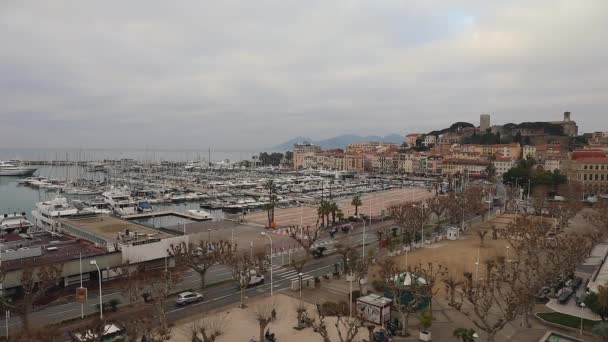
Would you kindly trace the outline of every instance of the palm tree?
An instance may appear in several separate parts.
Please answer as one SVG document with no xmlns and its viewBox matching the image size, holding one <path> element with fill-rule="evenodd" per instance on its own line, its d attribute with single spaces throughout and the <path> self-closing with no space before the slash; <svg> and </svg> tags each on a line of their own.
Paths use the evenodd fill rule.
<svg viewBox="0 0 608 342">
<path fill-rule="evenodd" d="M 269 192 L 269 202 L 268 204 L 264 206 L 264 210 L 266 210 L 268 215 L 268 222 L 269 220 L 268 226 L 271 227 L 271 226 L 274 221 L 274 210 L 276 205 L 277 199 L 276 195 L 274 193 L 276 190 L 276 184 L 275 186 L 273 179 L 268 179 L 270 180 L 265 181 L 263 185 L 264 189 L 268 190 Z"/>
<path fill-rule="evenodd" d="M 324 201 L 320 203 L 317 209 L 317 214 L 318 216 L 321 220 L 321 226 L 325 226 L 325 217 L 327 209 L 327 206 L 325 201 Z"/>
<path fill-rule="evenodd" d="M 344 213 L 340 210 L 338 210 L 336 214 L 337 218 L 338 218 L 338 222 L 341 223 L 344 219 Z"/>
<path fill-rule="evenodd" d="M 328 203 L 328 211 L 331 213 L 332 217 L 332 224 L 334 224 L 335 226 L 336 220 L 336 216 L 338 212 L 340 210 L 337 204 L 338 203 L 332 202 L 330 203 Z"/>
<path fill-rule="evenodd" d="M 467 328 L 458 328 L 453 331 L 453 336 L 457 338 L 461 339 L 462 342 L 475 342 L 475 332 L 473 329 Z"/>
<path fill-rule="evenodd" d="M 488 231 L 486 230 L 478 230 L 477 233 L 480 240 L 480 247 L 484 247 L 484 240 L 486 235 Z"/>
<path fill-rule="evenodd" d="M 354 196 L 351 202 L 351 205 L 355 207 L 355 216 L 358 216 L 358 207 L 362 205 L 362 203 L 361 199 L 359 195 L 355 195 L 357 196 Z"/>
</svg>

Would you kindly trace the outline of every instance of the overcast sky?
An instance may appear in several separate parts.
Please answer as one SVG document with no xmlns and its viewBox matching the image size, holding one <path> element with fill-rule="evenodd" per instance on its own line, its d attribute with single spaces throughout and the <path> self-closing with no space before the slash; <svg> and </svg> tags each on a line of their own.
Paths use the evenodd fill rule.
<svg viewBox="0 0 608 342">
<path fill-rule="evenodd" d="M 458 120 L 478 123 L 480 113 L 491 113 L 493 123 L 559 119 L 568 109 L 583 131 L 608 130 L 608 0 L 495 0 L 345 1 L 335 0 L 109 1 L 48 1 L 0 0 L 0 147 L 126 147 L 248 149 L 270 146 L 300 135 L 318 139 L 346 133 L 367 134 L 409 133 L 443 128 Z"/>
</svg>

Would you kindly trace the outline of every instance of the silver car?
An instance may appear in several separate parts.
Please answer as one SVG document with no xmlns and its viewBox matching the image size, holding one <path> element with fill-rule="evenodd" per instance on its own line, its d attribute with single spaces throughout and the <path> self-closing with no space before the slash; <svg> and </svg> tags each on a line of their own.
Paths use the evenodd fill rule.
<svg viewBox="0 0 608 342">
<path fill-rule="evenodd" d="M 195 292 L 183 292 L 179 294 L 178 293 L 176 300 L 176 304 L 179 305 L 185 305 L 196 302 L 199 302 L 203 300 L 203 295 L 199 293 Z"/>
</svg>

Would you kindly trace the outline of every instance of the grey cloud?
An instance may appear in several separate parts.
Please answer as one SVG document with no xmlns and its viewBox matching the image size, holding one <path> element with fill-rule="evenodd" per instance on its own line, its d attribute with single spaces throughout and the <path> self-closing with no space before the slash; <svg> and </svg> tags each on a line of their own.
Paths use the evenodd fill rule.
<svg viewBox="0 0 608 342">
<path fill-rule="evenodd" d="M 492 112 L 494 123 L 537 119 L 557 119 L 562 111 L 570 110 L 584 131 L 607 127 L 604 113 L 608 100 L 607 69 L 608 49 L 602 41 L 608 32 L 608 24 L 604 19 L 608 4 L 604 0 L 516 1 L 354 1 L 242 1 L 137 2 L 9 1 L 0 5 L 0 39 L 5 45 L 0 54 L 0 146 L 39 146 L 138 147 L 203 148 L 210 146 L 248 150 L 272 145 L 295 136 L 322 138 L 344 133 L 372 134 L 401 133 L 445 127 L 455 120 L 476 121 L 480 113 Z"/>
</svg>

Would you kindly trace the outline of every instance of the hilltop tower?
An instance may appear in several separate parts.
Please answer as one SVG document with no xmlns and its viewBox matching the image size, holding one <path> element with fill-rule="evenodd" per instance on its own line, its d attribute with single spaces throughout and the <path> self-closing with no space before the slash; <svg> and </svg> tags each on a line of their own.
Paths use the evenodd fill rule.
<svg viewBox="0 0 608 342">
<path fill-rule="evenodd" d="M 490 128 L 490 121 L 491 119 L 489 114 L 481 114 L 480 117 L 480 124 L 479 128 L 481 132 L 485 132 L 486 130 Z"/>
</svg>

